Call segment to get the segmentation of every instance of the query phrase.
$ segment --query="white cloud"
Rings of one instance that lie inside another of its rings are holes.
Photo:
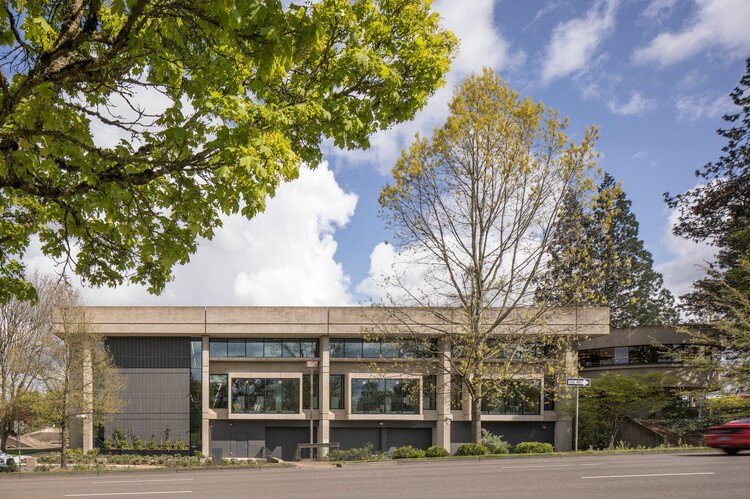
[[[682,95],[677,97],[674,104],[677,112],[678,121],[697,121],[704,118],[711,119],[715,119],[732,110],[732,103],[730,98],[723,94],[717,97],[711,97],[704,95]]]
[[[652,0],[643,12],[642,15],[647,18],[658,22],[665,18],[674,8],[678,0]]]
[[[630,116],[640,115],[654,108],[656,104],[655,99],[644,98],[638,91],[633,91],[630,98],[627,102],[620,104],[614,99],[609,101],[607,105],[610,111],[615,114]]]
[[[413,300],[409,298],[407,291],[414,292],[421,296],[425,292],[424,288],[427,278],[426,273],[427,269],[419,265],[420,258],[416,258],[412,255],[398,252],[394,246],[386,242],[380,242],[373,250],[370,256],[370,269],[367,277],[358,284],[356,290],[363,295],[369,297],[374,303],[385,303],[396,302],[400,304],[413,304]]]
[[[656,63],[662,67],[680,62],[710,48],[720,48],[735,56],[745,56],[750,46],[750,30],[747,23],[750,18],[750,2],[746,0],[696,0],[697,9],[682,29],[678,31],[661,33],[646,46],[636,49],[632,58],[639,63]]]
[[[616,0],[599,1],[588,11],[584,17],[576,18],[558,24],[553,30],[551,39],[548,45],[542,73],[542,79],[544,83],[584,70],[599,48],[603,40],[614,31],[616,10],[620,2]]]
[[[705,266],[714,259],[715,248],[705,243],[696,243],[673,234],[672,229],[678,221],[678,212],[674,210],[669,213],[668,220],[661,242],[671,256],[669,260],[655,266],[655,270],[663,274],[665,286],[677,297],[692,291],[692,284],[705,275]]]
[[[493,23],[495,2],[491,0],[467,0],[459,2],[454,0],[439,0],[434,2],[433,7],[442,17],[444,27],[450,30],[456,35],[460,42],[459,53],[446,77],[446,85],[436,92],[422,111],[418,112],[414,119],[378,133],[371,137],[371,147],[365,151],[358,150],[350,151],[334,148],[331,142],[326,146],[328,157],[341,159],[350,164],[374,164],[381,173],[388,173],[403,149],[413,140],[415,134],[429,135],[433,128],[441,125],[448,115],[448,107],[454,88],[465,77],[473,71],[478,71],[487,66],[499,71],[519,66],[525,59],[525,53],[519,50],[514,52],[509,42],[496,29]]]
[[[335,258],[337,243],[334,237],[336,229],[347,224],[354,213],[358,196],[345,192],[338,184],[332,172],[324,162],[315,172],[304,168],[297,180],[280,185],[276,197],[268,201],[266,211],[249,220],[239,215],[224,218],[224,227],[217,230],[213,241],[201,241],[189,264],[175,269],[175,278],[160,297],[149,295],[144,287],[133,285],[102,289],[88,288],[83,289],[84,298],[89,304],[128,305],[342,305],[353,302],[348,290],[349,278]],[[49,261],[39,252],[38,245],[30,251],[25,260],[30,268],[51,269]]]

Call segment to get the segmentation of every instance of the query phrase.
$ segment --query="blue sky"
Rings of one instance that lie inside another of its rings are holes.
[[[722,125],[721,115],[731,109],[728,94],[744,72],[744,59],[750,56],[750,0],[667,0],[533,1],[443,0],[433,4],[461,41],[461,51],[448,76],[446,84],[415,119],[375,136],[370,151],[338,151],[326,145],[327,165],[282,188],[265,213],[253,221],[231,218],[213,241],[204,241],[190,264],[176,271],[176,278],[162,297],[150,297],[141,287],[129,286],[115,290],[85,290],[87,301],[97,304],[175,304],[314,305],[356,303],[367,299],[368,282],[394,258],[381,243],[389,238],[378,215],[377,196],[399,151],[409,143],[415,132],[427,133],[444,120],[452,88],[468,73],[488,66],[495,68],[517,91],[557,108],[571,119],[571,135],[579,138],[584,127],[596,123],[601,129],[599,165],[621,181],[640,224],[640,233],[670,288],[679,295],[700,272],[696,265],[711,257],[711,248],[683,241],[668,234],[673,217],[664,205],[663,192],[679,193],[697,184],[693,172],[717,157],[723,144],[714,131]],[[27,260],[34,266],[47,270],[51,265],[32,251]]]

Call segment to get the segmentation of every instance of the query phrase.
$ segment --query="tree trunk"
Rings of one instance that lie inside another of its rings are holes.
[[[0,435],[0,450],[4,452],[6,452],[7,448],[7,442],[9,434],[9,432],[5,428]]]
[[[471,401],[471,425],[472,437],[473,443],[480,444],[480,446],[482,442],[481,433],[481,399],[472,396]]]
[[[61,460],[60,464],[62,469],[67,469],[68,461],[67,450],[66,427],[66,423],[64,419],[60,427],[61,449]]]

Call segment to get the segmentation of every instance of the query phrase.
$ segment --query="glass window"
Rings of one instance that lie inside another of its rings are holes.
[[[436,375],[424,375],[422,378],[422,402],[423,410],[436,410],[436,405],[437,394],[436,385]]]
[[[362,341],[357,339],[345,339],[345,350],[344,354],[345,358],[362,358]]]
[[[521,382],[513,383],[504,390],[499,390],[494,393],[490,392],[482,399],[482,412],[486,414],[499,415],[536,415],[541,414],[540,409],[540,389],[538,381],[525,381]]]
[[[268,340],[268,339],[264,341],[264,357],[269,358],[278,358],[282,357],[282,348],[280,340]]]
[[[229,339],[227,346],[227,357],[245,357],[245,339]]]
[[[614,347],[614,364],[628,364],[628,355],[629,347]]]
[[[288,358],[294,358],[301,357],[300,339],[284,339],[282,345],[282,351],[283,357]]]
[[[384,389],[383,380],[354,378],[351,382],[351,395],[352,399],[351,406],[352,413],[382,413],[383,409]]]
[[[551,411],[555,409],[555,394],[556,396],[555,380],[553,376],[545,376],[544,383],[545,392],[544,395],[544,411]]]
[[[211,358],[220,358],[227,357],[227,339],[209,339],[209,353]]]
[[[302,388],[303,404],[304,409],[310,409],[310,374],[303,374],[303,384]],[[313,374],[313,409],[319,409],[319,378],[317,374]]]
[[[232,411],[236,413],[299,413],[299,392],[300,386],[298,378],[281,379],[235,378],[232,383]]]
[[[400,351],[398,343],[388,342],[383,342],[381,345],[381,356],[384,358],[398,358],[400,355]]]
[[[259,340],[246,340],[246,356],[250,358],[261,358],[264,356],[264,352],[263,339]]]
[[[344,350],[344,339],[330,339],[330,358],[344,358],[345,351]]]
[[[380,342],[362,342],[362,357],[367,358],[380,358]]]
[[[344,409],[344,375],[330,375],[329,380],[330,409]]]
[[[301,340],[301,347],[302,357],[311,358],[318,357],[318,340]]]
[[[451,390],[451,410],[463,410],[463,389],[461,377],[457,375],[451,375],[451,382],[450,386]]]
[[[202,341],[198,339],[191,339],[190,344],[190,350],[191,368],[200,368],[202,365]]]
[[[228,392],[227,387],[228,375],[224,374],[219,375],[209,375],[209,407],[215,409],[227,409],[227,400]]]

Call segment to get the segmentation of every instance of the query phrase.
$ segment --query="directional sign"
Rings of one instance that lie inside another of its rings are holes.
[[[567,378],[566,381],[567,386],[569,386],[588,387],[591,383],[591,379],[589,378]]]

